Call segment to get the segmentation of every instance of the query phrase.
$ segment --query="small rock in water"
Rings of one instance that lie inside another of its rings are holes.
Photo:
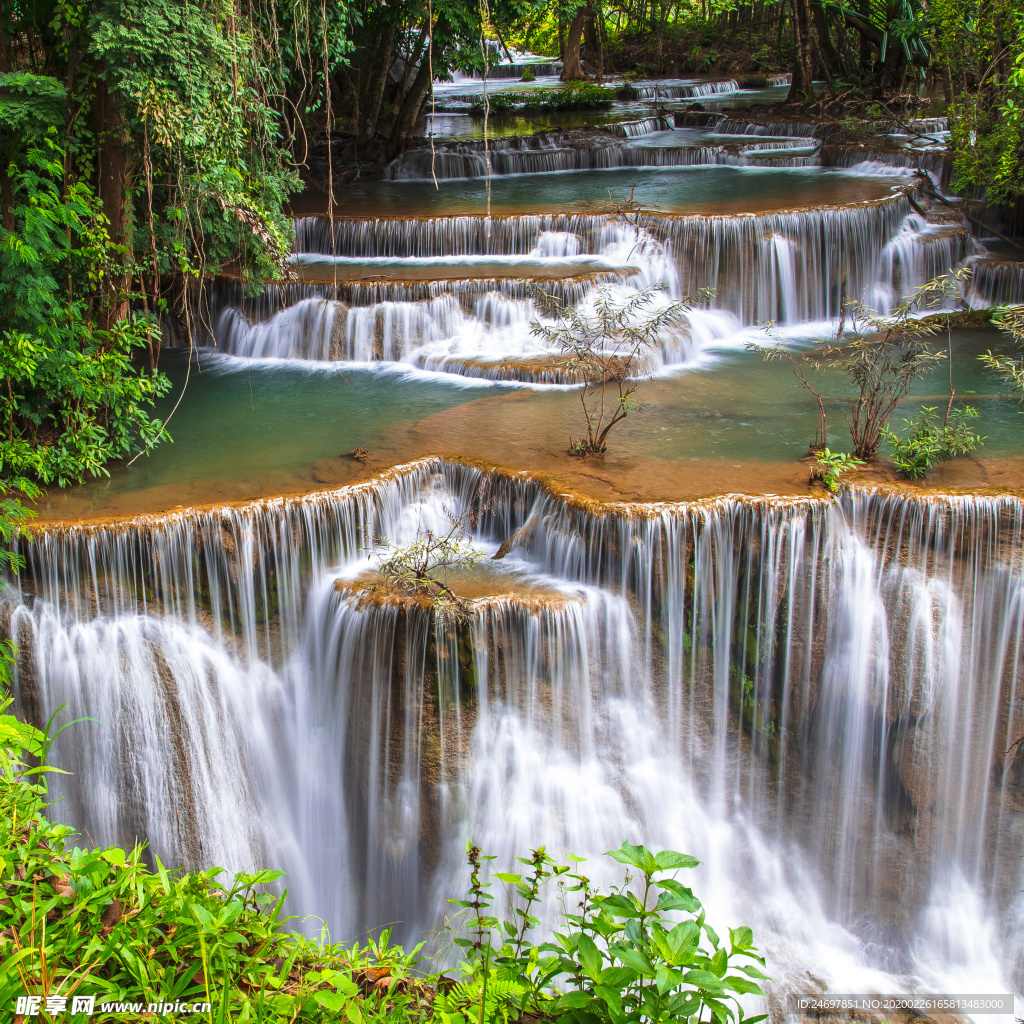
[[[342,455],[364,463],[369,459],[370,454],[368,450],[363,448],[356,448],[342,454]]]

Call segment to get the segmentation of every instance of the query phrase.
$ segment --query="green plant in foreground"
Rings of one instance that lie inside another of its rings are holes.
[[[864,465],[863,461],[847,453],[831,452],[827,447],[814,453],[815,461],[811,468],[810,483],[820,479],[830,493],[836,493],[839,488],[840,479],[842,475]]]
[[[210,1012],[195,1018],[211,1021],[328,1021],[343,1013],[354,1024],[400,1016],[417,1017],[429,1005],[427,988],[410,973],[418,955],[388,945],[387,936],[364,947],[332,945],[283,930],[282,897],[260,891],[282,875],[270,870],[238,875],[228,884],[220,882],[221,868],[193,872],[167,871],[157,858],[155,872],[144,864],[142,847],[87,849],[72,844],[75,830],[44,818],[47,796],[45,759],[52,737],[6,713],[11,698],[0,699],[0,878],[5,898],[0,903],[0,1005],[6,1012],[20,996],[68,998],[68,1010],[75,994],[95,996],[94,1014],[60,1014],[52,1019],[83,1022],[139,1020],[140,1011],[109,1005],[163,1003],[210,1004]]]
[[[470,979],[439,996],[434,1006],[445,1024],[544,1017],[576,1024],[656,1024],[668,1021],[758,1023],[765,1016],[745,1017],[739,996],[763,995],[764,961],[755,950],[750,928],[733,929],[726,944],[706,922],[704,909],[690,888],[674,877],[678,871],[698,866],[696,858],[669,850],[658,852],[627,842],[606,854],[627,868],[623,883],[606,895],[595,890],[574,857],[574,867],[556,864],[541,847],[521,862],[530,869],[525,875],[495,872],[494,879],[506,885],[513,918],[501,920],[489,912],[495,899],[481,868],[483,857],[478,847],[470,846],[468,855],[471,871],[470,900],[452,901],[471,913],[467,937],[455,940],[466,956],[461,969]],[[541,889],[555,881],[564,924],[550,940],[534,946],[526,937],[541,924],[534,911],[541,901]]]
[[[903,420],[908,433],[907,438],[901,438],[886,426],[882,435],[892,448],[892,457],[900,473],[909,479],[920,479],[934,464],[975,451],[986,440],[972,431],[968,424],[969,420],[978,418],[978,412],[974,407],[963,405],[951,415],[946,423],[938,422],[936,407],[924,407],[916,418]]]

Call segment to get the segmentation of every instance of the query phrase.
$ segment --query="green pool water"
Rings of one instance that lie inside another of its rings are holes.
[[[860,202],[888,196],[895,182],[887,178],[860,178],[819,168],[741,168],[725,166],[700,166],[673,168],[638,168],[496,176],[489,182],[492,213],[582,212],[604,209],[633,195],[644,208],[669,213],[731,213]],[[338,217],[403,217],[481,214],[487,211],[488,187],[484,179],[440,180],[438,188],[430,181],[383,181],[347,184],[336,198]]]
[[[318,481],[316,467],[326,462],[344,477],[367,469],[338,457],[353,448],[367,448],[374,456],[368,470],[433,453],[507,459],[510,464],[529,464],[533,452],[559,455],[569,434],[580,431],[578,393],[570,389],[523,389],[387,368],[318,368],[286,363],[255,363],[204,356],[193,367],[185,394],[169,427],[175,440],[106,479],[52,498],[49,516],[94,514],[148,491],[162,508],[306,489]],[[613,446],[616,459],[701,460],[785,462],[804,455],[817,419],[814,401],[793,378],[786,362],[764,362],[758,353],[740,350],[723,353],[702,367],[641,383],[638,396],[646,407],[614,432]],[[959,396],[979,408],[976,430],[986,437],[982,457],[1000,458],[1024,453],[1024,410],[976,357],[985,350],[1009,351],[1010,346],[997,332],[960,330],[954,334],[954,377]],[[830,372],[817,381],[827,399],[834,449],[850,449],[844,414],[849,387],[842,376]],[[947,368],[944,364],[914,387],[894,418],[894,426],[926,405],[945,405]],[[168,353],[163,364],[180,394],[186,363],[183,354]],[[331,476],[319,482],[333,486],[345,480]],[[166,416],[171,399],[159,411]]]

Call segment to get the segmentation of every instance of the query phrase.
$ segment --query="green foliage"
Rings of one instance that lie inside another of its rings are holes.
[[[45,759],[52,737],[6,714],[11,699],[0,699],[0,876],[6,897],[0,904],[0,1006],[10,1007],[20,995],[95,995],[97,1014],[102,1003],[190,1002],[211,1004],[206,1020],[266,1022],[286,1020],[321,1022],[346,1017],[353,1024],[422,1015],[432,994],[412,974],[419,953],[389,946],[387,933],[365,947],[332,945],[283,930],[282,897],[263,891],[283,873],[267,870],[238,875],[229,883],[222,882],[220,867],[191,873],[167,870],[157,858],[155,871],[145,867],[141,847],[89,849],[72,844],[75,830],[44,818],[47,793]],[[98,1020],[138,1019],[139,1013],[108,1014]]]
[[[596,891],[575,857],[573,865],[555,864],[542,847],[519,861],[528,868],[527,874],[495,873],[493,878],[504,885],[512,917],[501,919],[492,912],[496,900],[484,871],[485,858],[477,846],[469,846],[470,888],[468,899],[451,901],[468,912],[466,935],[455,940],[464,952],[462,971],[470,980],[445,995],[443,1024],[552,1018],[576,1024],[661,1024],[668,1021],[759,1022],[765,1017],[745,1017],[738,996],[762,994],[764,960],[756,953],[750,928],[733,929],[726,944],[707,923],[703,907],[690,888],[676,878],[677,872],[698,866],[695,858],[669,850],[657,852],[627,842],[606,855],[625,867],[623,882],[606,894]],[[528,936],[538,928],[542,891],[554,882],[564,922],[549,941],[534,946]]]
[[[1024,194],[1024,8],[1014,0],[937,0],[928,6],[937,61],[953,92],[948,109],[955,174],[953,186],[959,190],[984,189],[991,202],[1008,204]]]
[[[827,447],[814,453],[816,462],[811,471],[811,481],[821,480],[830,493],[836,493],[839,489],[840,479],[843,475],[864,465],[863,461],[847,453],[831,452]]]
[[[908,435],[903,439],[886,427],[883,431],[883,438],[891,446],[893,459],[900,473],[909,479],[920,479],[934,464],[975,451],[985,440],[970,429],[967,421],[978,418],[978,410],[966,405],[958,408],[944,423],[940,423],[936,415],[936,407],[924,407],[916,418],[903,420]]]
[[[487,101],[491,113],[515,111],[585,109],[598,109],[610,107],[615,99],[614,91],[589,82],[569,83],[559,90],[539,89],[526,92],[503,91],[489,94]],[[474,103],[473,110],[478,111],[483,110],[483,99]]]
[[[919,319],[915,315],[916,310],[934,303],[959,281],[957,274],[944,274],[927,283],[899,303],[892,314],[882,314],[870,309],[858,300],[847,300],[838,339],[825,345],[810,362],[816,367],[833,367],[846,374],[858,392],[850,401],[847,419],[854,444],[854,455],[862,459],[874,459],[883,438],[883,431],[892,413],[916,380],[934,368],[948,354],[934,349],[931,338],[939,329],[933,318]],[[852,331],[844,333],[845,317],[850,316]]]
[[[987,367],[995,372],[1024,398],[1024,359],[998,356],[989,351],[979,357]],[[1004,306],[996,309],[991,316],[992,323],[1006,333],[1018,344],[1024,343],[1024,306]]]
[[[438,610],[461,610],[462,602],[448,584],[449,574],[473,568],[483,557],[482,552],[472,544],[469,532],[471,513],[457,515],[447,508],[443,509],[450,526],[445,532],[437,533],[430,529],[418,534],[414,541],[401,545],[392,545],[383,540],[377,540],[378,556],[377,571],[387,586],[409,594],[428,597]]]
[[[15,542],[22,538],[31,539],[31,530],[28,524],[37,516],[34,511],[26,507],[23,501],[11,495],[20,493],[32,501],[41,495],[41,489],[30,480],[17,479],[8,486],[0,488],[0,540],[4,544],[0,549],[0,571],[21,569],[26,559],[15,548]],[[3,670],[4,663],[0,663],[0,683],[7,678]]]
[[[137,370],[133,364],[133,352],[147,347],[157,326],[145,312],[137,312],[103,330],[96,325],[95,312],[106,279],[116,272],[123,255],[110,239],[94,192],[82,181],[62,187],[64,155],[50,131],[42,148],[28,150],[25,169],[14,178],[14,231],[0,228],[0,427],[0,476],[7,481],[26,479],[65,484],[108,472],[104,463],[155,443],[163,434],[163,425],[144,410],[170,386],[165,375]]]
[[[345,53],[346,4],[318,8],[299,0],[241,12],[231,0],[42,0],[32,5],[2,0],[5,66],[17,69],[0,76],[0,174],[3,178],[0,241],[0,482],[31,480],[64,485],[107,473],[110,461],[149,449],[168,436],[149,408],[170,384],[156,369],[160,347],[159,317],[173,296],[187,315],[189,283],[228,267],[252,285],[279,275],[292,241],[284,203],[300,186],[292,151],[297,138],[308,151],[308,124],[314,125],[327,78]]]

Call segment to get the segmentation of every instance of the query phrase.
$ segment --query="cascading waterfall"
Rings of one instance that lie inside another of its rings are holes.
[[[69,716],[94,715],[57,740],[55,761],[76,774],[52,778],[61,814],[100,843],[145,837],[164,862],[286,867],[292,911],[326,916],[337,938],[397,919],[406,937],[431,924],[458,888],[458,852],[469,834],[504,861],[536,844],[592,857],[628,838],[690,851],[706,862],[696,883],[715,921],[754,925],[782,991],[805,984],[807,970],[837,991],[918,989],[976,991],[1024,988],[1023,761],[1002,754],[1024,727],[1021,636],[1024,614],[1024,506],[1017,498],[910,498],[861,492],[836,501],[761,499],[589,510],[553,497],[534,482],[427,460],[348,490],[115,526],[54,528],[25,549],[29,565],[5,596],[13,635],[20,648],[15,687],[21,708],[39,721],[63,703]],[[368,537],[384,534],[400,544],[470,507],[479,509],[473,540],[486,555],[510,547],[461,622],[364,584]]]
[[[1017,305],[1024,304],[1024,263],[1017,261],[979,258],[969,261],[972,273],[969,289],[971,304],[978,309],[998,305]]]
[[[613,282],[623,293],[657,284],[673,299],[710,292],[688,315],[684,331],[667,332],[658,350],[649,354],[652,370],[691,362],[709,348],[732,340],[741,329],[766,321],[790,325],[838,317],[844,298],[857,295],[875,309],[889,309],[904,295],[972,255],[977,247],[961,224],[933,223],[912,210],[904,195],[852,206],[739,216],[577,215],[340,220],[305,218],[295,224],[300,253],[334,253],[343,259],[490,256],[497,262],[512,256],[544,262],[595,256],[608,266],[632,267],[625,277],[606,274],[590,282],[556,282],[550,292],[557,299],[585,309],[596,288]],[[209,317],[193,317],[196,324],[214,323],[212,334],[201,328],[197,341],[231,355],[333,361],[393,361],[486,378],[556,383],[571,382],[531,328],[544,314],[530,288],[523,281],[489,282],[485,279],[447,285],[343,285],[335,292],[326,286],[273,288],[259,301],[232,301],[230,289],[211,302]]]
[[[734,79],[692,83],[677,85],[656,83],[652,85],[637,84],[629,86],[627,90],[631,96],[635,94],[637,98],[647,100],[693,98],[728,94],[739,91],[739,83]]]
[[[488,145],[492,174],[500,176],[623,168],[713,166],[753,167],[759,166],[790,167],[817,167],[816,147],[803,142],[787,145],[782,140],[762,147],[746,147],[736,153],[721,145],[694,145],[686,139],[679,143],[670,136],[658,136],[658,145],[619,144],[606,139],[579,143],[552,135],[495,140]],[[486,172],[483,144],[475,141],[460,141],[407,151],[387,166],[385,176],[392,180],[446,180],[484,177]],[[648,134],[672,131],[672,125],[658,117],[645,122],[629,122],[609,127],[609,131],[626,139],[644,139]]]
[[[635,138],[654,133],[672,129],[674,125],[667,117],[655,116],[633,121],[626,121],[614,123],[608,126],[608,131],[623,138]]]
[[[478,377],[556,383],[570,382],[577,379],[550,361],[555,355],[532,330],[541,313],[536,296],[514,281],[510,289],[478,281],[475,290],[464,288],[460,294],[438,292],[431,299],[388,300],[344,307],[315,296],[288,307],[266,320],[250,323],[229,304],[217,321],[230,327],[213,338],[220,350],[235,355],[358,361],[399,361],[430,370],[445,370]],[[619,219],[604,218],[594,241],[609,262],[634,265],[626,282],[613,285],[629,295],[639,288],[661,283],[671,296],[680,294],[675,265],[668,248],[647,231]],[[647,358],[651,369],[693,361],[708,346],[736,333],[735,318],[715,310],[694,309],[687,314],[684,329],[667,331]],[[583,243],[573,231],[548,230],[538,233],[531,255],[540,261],[577,256]],[[595,286],[609,286],[617,279],[607,276],[568,293],[564,282],[550,294],[584,307],[593,300]]]

